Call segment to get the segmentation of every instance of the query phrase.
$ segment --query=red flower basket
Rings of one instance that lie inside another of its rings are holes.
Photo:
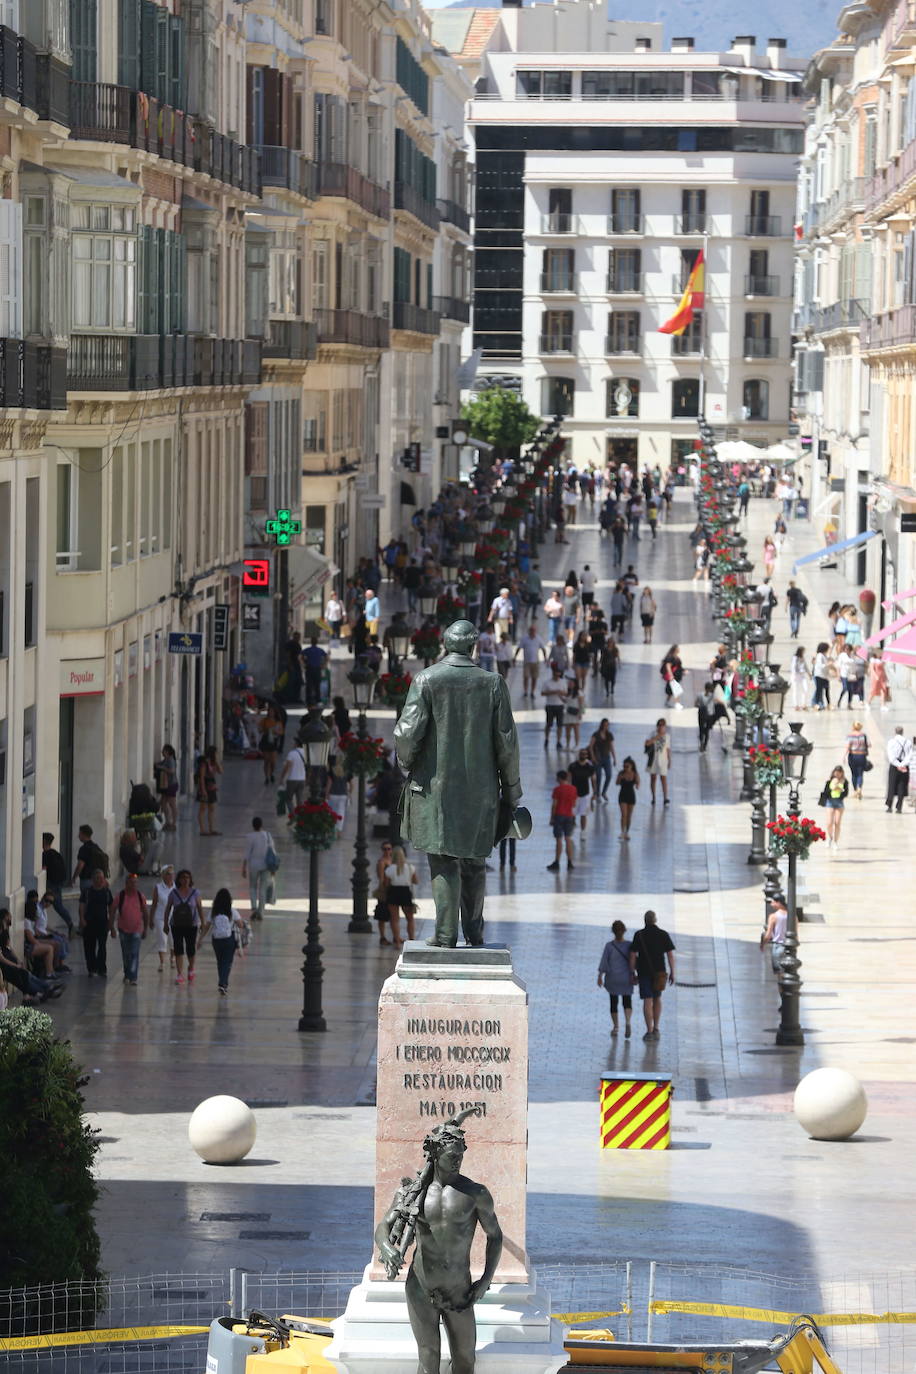
[[[333,845],[336,834],[336,824],[340,818],[324,800],[318,803],[306,802],[296,807],[292,814],[292,832],[294,840],[306,851],[329,849]]]

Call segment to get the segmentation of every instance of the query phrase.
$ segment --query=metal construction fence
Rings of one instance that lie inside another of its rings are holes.
[[[842,1374],[913,1374],[916,1369],[916,1272],[855,1275],[834,1279],[780,1275],[735,1267],[644,1261],[538,1265],[539,1284],[550,1293],[553,1311],[564,1324],[581,1329],[610,1329],[621,1339],[681,1342],[768,1338],[787,1327],[794,1316],[806,1313],[819,1324]],[[362,1272],[308,1271],[259,1272],[234,1269],[222,1274],[171,1274],[109,1280],[99,1284],[62,1284],[0,1291],[0,1368],[21,1374],[204,1374],[208,1328],[214,1317],[260,1310],[272,1315],[290,1313],[313,1318],[332,1318],[343,1313],[350,1289],[362,1279]]]

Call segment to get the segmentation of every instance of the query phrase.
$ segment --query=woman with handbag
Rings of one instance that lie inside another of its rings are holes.
[[[660,779],[664,805],[668,806],[670,802],[668,791],[668,776],[671,760],[671,743],[667,731],[667,721],[663,718],[658,718],[654,735],[647,738],[644,742],[650,786],[651,806],[656,804],[656,779]]]
[[[241,946],[242,919],[239,912],[233,907],[231,895],[227,889],[221,888],[214,896],[209,915],[200,932],[200,942],[212,931],[212,943],[217,965],[219,994],[227,997],[229,978],[237,947]]]
[[[402,846],[395,846],[392,853],[391,861],[384,870],[385,894],[391,926],[394,947],[402,947],[403,941],[400,937],[399,917],[401,912],[405,915],[407,926],[407,938],[411,940],[415,938],[415,916],[416,908],[412,889],[419,882],[416,871],[407,860]]]
[[[385,933],[385,927],[389,920],[389,915],[387,903],[385,899],[385,869],[391,861],[393,846],[391,842],[385,841],[381,847],[381,853],[376,862],[376,871],[377,883],[372,895],[376,902],[374,918],[378,923],[380,945],[387,946],[391,944]]]
[[[269,904],[268,889],[271,885],[273,875],[279,866],[279,862],[272,837],[263,827],[263,819],[255,815],[252,819],[252,829],[246,838],[247,846],[241,869],[242,878],[248,878],[249,886],[250,913],[252,920],[262,920],[265,905]]]
[[[678,709],[682,709],[680,698],[683,694],[682,682],[684,670],[679,650],[679,645],[673,644],[664,657],[660,666],[660,673],[665,683],[666,705],[670,706],[673,702]]]
[[[197,771],[197,792],[199,832],[201,836],[214,836],[222,833],[214,829],[214,808],[218,801],[218,776],[222,774],[222,769],[218,759],[216,748],[212,745],[207,747],[198,760]],[[208,829],[203,829],[205,816],[207,821]]]
[[[849,790],[849,785],[843,766],[838,766],[833,769],[822,790],[818,803],[828,810],[826,825],[828,848],[837,849],[844,810],[845,800]]]
[[[635,977],[630,968],[630,956],[631,942],[625,939],[626,927],[622,921],[616,919],[612,925],[613,939],[605,945],[598,970],[597,985],[605,987],[609,995],[612,1027],[610,1036],[616,1036],[619,1030],[618,1001],[622,1001],[625,1021],[625,1039],[631,1039],[632,1000],[632,989]]]
[[[850,772],[854,794],[858,800],[862,800],[862,786],[864,773],[871,770],[873,766],[869,759],[869,743],[861,721],[854,721],[847,739],[844,760]]]

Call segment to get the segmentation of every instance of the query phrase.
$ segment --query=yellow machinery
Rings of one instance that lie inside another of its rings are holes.
[[[677,1374],[681,1371],[696,1371],[700,1374],[759,1374],[763,1371],[777,1369],[786,1374],[842,1374],[828,1353],[818,1328],[812,1319],[801,1316],[787,1330],[769,1341],[751,1340],[729,1343],[694,1342],[677,1344],[617,1342],[610,1331],[569,1331],[564,1346],[569,1356],[568,1372],[601,1369],[607,1374],[648,1374],[651,1370],[664,1374]]]
[[[771,1339],[720,1343],[696,1342],[678,1344],[618,1342],[610,1330],[569,1331],[565,1343],[568,1374],[599,1369],[608,1374],[675,1374],[685,1370],[702,1374],[758,1374],[776,1368],[784,1374],[843,1374],[828,1353],[819,1329],[812,1318],[798,1317],[788,1330]],[[206,1374],[279,1374],[283,1371],[295,1371],[299,1374],[326,1374],[334,1368],[322,1355],[333,1335],[330,1323],[291,1316],[274,1319],[252,1311],[247,1322],[223,1317],[212,1322]]]

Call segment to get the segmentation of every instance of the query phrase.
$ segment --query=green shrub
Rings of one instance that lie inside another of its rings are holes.
[[[95,1283],[101,1278],[99,1241],[92,1213],[99,1191],[92,1172],[99,1141],[83,1119],[84,1099],[80,1088],[86,1083],[72,1057],[69,1044],[55,1037],[53,1022],[46,1014],[22,1006],[0,1013],[0,1288],[25,1286],[45,1291],[48,1285],[81,1280],[80,1297],[69,1305],[68,1325],[94,1318],[97,1302]],[[51,1295],[37,1291],[13,1310],[10,1335],[37,1328],[50,1329],[40,1320],[47,1315]]]

